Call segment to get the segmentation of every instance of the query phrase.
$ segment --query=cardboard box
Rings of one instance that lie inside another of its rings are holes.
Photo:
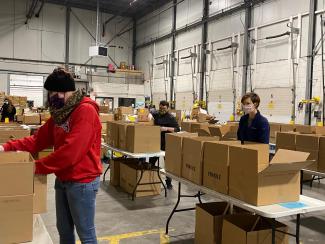
[[[276,133],[281,131],[281,124],[275,123],[269,123],[270,127],[270,138],[276,138]]]
[[[120,164],[121,160],[117,160],[119,159],[115,160],[111,160],[109,161],[110,167],[110,184],[114,186],[119,186],[120,184]]]
[[[230,127],[232,126],[226,125],[213,125],[208,127],[210,132],[211,136],[217,136],[221,138],[223,138],[225,134],[226,134],[230,131]]]
[[[127,150],[127,128],[130,124],[125,123],[122,123],[118,124],[118,134],[119,132],[118,136],[119,140],[118,148],[122,150]]]
[[[199,185],[202,185],[203,169],[204,144],[205,142],[212,141],[217,141],[220,139],[217,137],[196,137],[192,138],[183,138],[183,148],[182,152],[183,154],[182,169],[181,176],[186,179],[191,181]]]
[[[112,114],[107,114],[101,113],[99,114],[100,118],[100,122],[102,123],[111,122],[109,121],[114,121],[114,115]]]
[[[207,116],[208,118],[207,114],[200,113],[199,112],[197,116],[197,120],[200,124],[201,123],[207,122]]]
[[[318,171],[321,172],[325,172],[325,137],[320,137],[319,146],[318,163]]]
[[[269,160],[269,145],[265,144],[254,144],[252,145],[232,145],[229,150],[229,195],[250,204],[258,206],[268,205],[286,202],[294,202],[299,200],[300,192],[300,170],[308,166],[313,162],[307,161],[309,153],[294,151],[279,149],[274,156],[270,163]]]
[[[296,148],[310,149],[311,150],[318,151],[319,149],[319,141],[320,137],[319,135],[311,134],[297,134],[296,137]]]
[[[222,234],[222,244],[261,244],[272,243],[272,229],[270,225],[269,221],[257,215],[249,215],[245,214],[243,215],[232,215],[224,217],[223,223]],[[283,232],[275,232],[276,244],[289,244],[288,237],[289,236],[283,233],[284,232],[288,232],[288,227],[280,222],[275,222],[276,229]]]
[[[315,128],[315,132],[316,134],[325,136],[325,127],[323,126],[316,126]]]
[[[137,153],[141,153],[160,152],[160,148],[161,148],[160,144],[161,136],[160,127],[158,126],[150,126],[133,124],[128,126],[127,127],[127,150],[128,152]]]
[[[35,214],[46,213],[47,211],[47,175],[35,175],[34,178],[34,186],[33,205],[33,213]]]
[[[229,145],[238,145],[241,143],[238,141],[220,141],[218,142],[206,142],[204,148],[203,173],[203,186],[213,190],[224,194],[228,194],[229,178]]]
[[[111,122],[107,122],[107,141],[109,145],[113,147],[118,148],[119,144],[119,136],[118,125],[119,123],[115,121],[109,121]]]
[[[319,144],[320,137],[319,135],[311,134],[299,134],[297,135],[296,136],[296,151],[298,151],[310,153],[308,160],[314,160],[315,162],[307,167],[305,168],[312,170],[317,171],[318,167]],[[307,178],[304,179],[308,179],[308,176]]]
[[[28,195],[33,195],[33,187],[34,165],[33,160],[29,153],[25,152],[0,152],[0,179],[2,183],[0,186],[0,196]],[[10,184],[10,187],[7,186]]]
[[[137,183],[140,178],[141,172],[141,170],[137,168],[137,165],[133,164],[129,164],[121,163],[120,166],[120,187],[127,192],[127,193],[132,194]],[[158,184],[139,185],[137,188],[135,196],[138,197],[157,195],[161,194],[161,183],[156,183]],[[140,183],[151,183],[159,182],[159,180],[157,172],[149,170],[144,170],[142,179]]]
[[[223,219],[225,215],[229,213],[230,205],[226,202],[210,202],[212,203],[196,204],[196,213],[195,236],[195,244],[221,244],[222,236],[222,229]]]
[[[204,130],[208,132],[209,133],[210,133],[209,130],[209,124],[207,123],[192,123],[191,126],[191,131],[189,132],[194,133],[198,133],[199,130]]]
[[[16,120],[17,122],[22,123],[24,118],[24,115],[16,115]]]
[[[0,126],[0,143],[4,143],[10,140],[13,140],[23,138],[29,136],[30,136],[30,130],[23,129],[19,128],[1,128]]]
[[[222,229],[223,221],[224,217],[230,214],[231,210],[230,205],[226,202],[208,202],[210,203],[196,204],[196,214],[195,237],[195,244],[221,244],[222,238]],[[238,207],[234,206],[232,209],[232,215],[239,214],[250,214],[250,213]]]
[[[295,126],[296,128],[296,132],[304,134],[314,134],[316,132],[316,128],[315,126],[305,125],[296,124]]]
[[[33,196],[31,193],[30,195],[10,196],[0,196],[0,243],[6,244],[9,243],[17,243],[28,242],[32,241],[33,237]]]
[[[225,134],[223,138],[232,139],[237,139],[237,133],[239,126],[239,124],[233,123],[229,124],[231,123],[228,123],[229,129],[230,130],[226,133]]]
[[[35,113],[36,114],[25,114],[24,116],[23,123],[27,125],[39,125],[41,121],[40,119],[40,115]]]
[[[291,132],[279,132],[277,133],[276,142],[276,148],[279,149],[295,150],[296,148],[296,135],[299,133]]]
[[[179,133],[167,133],[165,139],[166,137],[165,160],[165,170],[175,175],[180,177],[181,176],[182,164],[182,150],[183,138],[188,137],[197,137],[198,135],[194,133],[183,132]]]
[[[133,115],[134,113],[134,109],[131,107],[119,107],[117,110],[118,115]]]
[[[48,112],[43,112],[45,113],[40,113],[40,119],[42,123],[44,121],[45,122],[51,118],[51,114]]]
[[[110,106],[99,106],[99,113],[109,113],[110,108],[108,107]]]

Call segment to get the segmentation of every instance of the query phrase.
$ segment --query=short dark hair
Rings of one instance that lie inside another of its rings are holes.
[[[166,106],[167,106],[168,109],[169,107],[169,102],[168,102],[164,100],[160,101],[159,105]]]
[[[253,92],[251,92],[246,94],[242,97],[241,102],[242,104],[246,99],[250,98],[253,103],[258,105],[255,106],[257,107],[255,108],[258,108],[260,104],[260,97],[258,96],[259,95]]]

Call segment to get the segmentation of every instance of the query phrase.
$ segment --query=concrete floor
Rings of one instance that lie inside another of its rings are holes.
[[[108,243],[115,244],[152,244],[157,243],[190,244],[194,243],[194,230],[195,222],[194,211],[191,211],[175,214],[170,224],[170,233],[169,237],[164,237],[165,224],[169,215],[175,204],[177,199],[176,182],[174,182],[174,189],[169,191],[167,199],[163,196],[163,192],[160,196],[139,198],[133,202],[127,194],[116,188],[109,185],[108,181],[101,184],[97,199],[96,222],[97,233],[100,244]],[[319,212],[302,216],[301,225],[301,243],[307,243],[318,244],[325,243],[325,212]],[[49,176],[48,191],[48,213],[41,215],[54,244],[59,243],[58,234],[56,228],[54,196],[54,190],[53,188],[55,176]],[[325,179],[319,183],[315,182],[312,188],[307,185],[304,186],[304,195],[317,198],[325,201]],[[280,220],[289,226],[291,232],[295,231],[295,218],[284,218]],[[182,199],[180,207],[193,207],[196,201],[192,199]],[[183,193],[195,194],[195,192],[182,185]],[[205,195],[202,201],[218,201],[218,200]],[[290,238],[290,244],[295,242],[294,238]]]

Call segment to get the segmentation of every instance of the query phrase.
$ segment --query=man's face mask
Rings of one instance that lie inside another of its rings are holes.
[[[10,103],[6,100],[5,99],[4,104],[8,105]]]
[[[64,98],[60,98],[58,94],[56,94],[50,97],[49,98],[49,103],[50,107],[57,109],[59,109],[63,107],[65,103]]]

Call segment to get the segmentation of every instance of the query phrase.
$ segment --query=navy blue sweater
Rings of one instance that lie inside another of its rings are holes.
[[[243,141],[247,141],[261,143],[269,144],[270,127],[267,119],[261,115],[259,111],[258,112],[249,127],[248,124],[249,115],[247,114],[241,117],[239,125],[239,128],[237,132],[237,136],[238,140]]]

